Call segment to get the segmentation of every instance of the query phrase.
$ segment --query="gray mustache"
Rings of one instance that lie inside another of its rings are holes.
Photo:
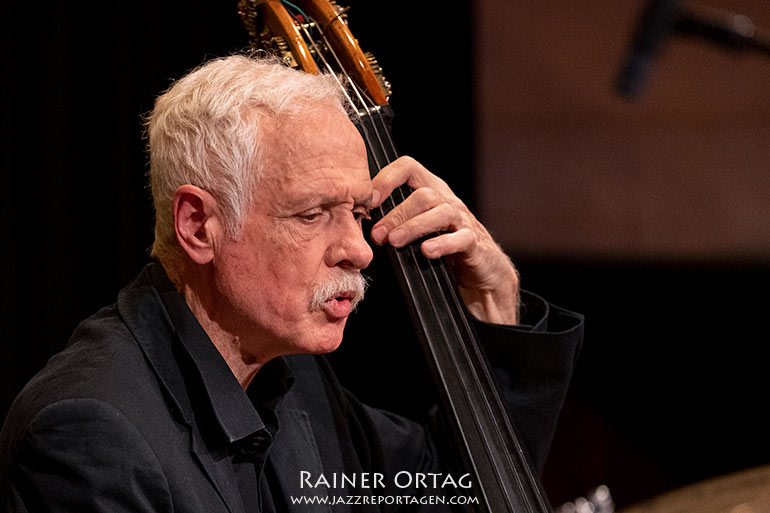
[[[368,284],[368,280],[358,272],[352,271],[338,270],[335,275],[325,282],[320,284],[314,289],[311,304],[311,311],[316,311],[321,309],[326,301],[344,295],[348,295],[352,294],[351,305],[353,309],[363,300]]]

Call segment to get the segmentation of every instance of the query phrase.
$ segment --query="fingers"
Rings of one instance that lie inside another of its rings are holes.
[[[401,157],[382,169],[372,180],[373,192],[372,207],[378,207],[389,197],[394,190],[404,184],[410,185],[414,190],[423,187],[430,187],[443,193],[449,190],[445,182],[433,174],[418,162],[410,157]]]
[[[426,241],[422,243],[421,248],[423,254],[428,258],[438,258],[461,253],[468,252],[476,242],[476,238],[471,230],[467,228],[462,229],[454,232],[442,234]]]
[[[371,235],[373,241],[378,244],[387,242],[396,247],[402,247],[421,237],[443,231],[459,229],[461,222],[461,216],[455,208],[446,203],[440,203],[424,208],[420,201],[409,201],[423,195],[420,188],[373,227]]]
[[[377,208],[397,188],[404,184],[410,185],[414,190],[406,199],[396,206],[374,225],[371,232],[371,239],[377,244],[389,243],[395,247],[402,247],[420,238],[441,232],[449,231],[460,234],[449,238],[444,234],[424,242],[422,248],[426,257],[435,258],[466,250],[473,242],[474,233],[468,229],[472,224],[466,207],[454,194],[444,181],[434,175],[416,161],[408,157],[401,157],[381,170],[373,180],[373,206]]]
[[[406,184],[414,190],[406,199],[392,209],[372,227],[371,238],[377,244],[389,243],[396,247],[403,247],[422,237],[428,237],[421,245],[421,251],[428,258],[450,257],[450,263],[464,301],[470,312],[480,320],[513,325],[518,321],[517,313],[518,281],[515,267],[484,227],[445,183],[411,158],[402,157],[382,169],[373,180],[372,208],[380,207],[396,188]]]
[[[476,236],[472,229],[463,226],[464,220],[461,212],[449,203],[441,202],[434,206],[430,199],[437,196],[435,192],[429,189],[419,189],[373,227],[371,235],[373,241],[378,244],[388,243],[397,248],[405,246],[422,237],[438,234],[421,243],[422,253],[429,258],[438,258],[455,254],[469,252],[476,242]]]

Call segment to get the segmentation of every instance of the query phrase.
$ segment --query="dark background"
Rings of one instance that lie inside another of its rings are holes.
[[[147,162],[143,147],[141,116],[151,109],[154,97],[179,76],[209,58],[241,50],[248,44],[233,2],[165,2],[145,1],[95,3],[5,2],[0,30],[3,72],[0,222],[5,234],[0,251],[2,297],[0,419],[24,383],[65,343],[76,323],[109,301],[146,264],[152,237],[152,208],[145,182]],[[534,246],[514,257],[526,287],[587,316],[585,346],[543,480],[554,505],[567,501],[600,484],[608,484],[621,507],[670,489],[770,462],[766,405],[768,338],[765,328],[770,267],[763,258],[669,258],[544,251]],[[474,9],[469,1],[446,4],[394,1],[385,7],[364,1],[351,1],[350,24],[365,50],[374,51],[393,85],[394,133],[399,147],[445,178],[472,207],[484,200],[474,192],[475,137],[474,96],[478,88],[473,75]],[[430,399],[405,328],[404,316],[382,258],[371,269],[377,279],[342,349],[334,357],[344,381],[370,402],[419,418]]]

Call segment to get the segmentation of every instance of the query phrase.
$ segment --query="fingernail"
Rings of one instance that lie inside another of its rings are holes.
[[[433,241],[427,241],[423,243],[422,248],[423,252],[426,256],[430,256],[438,252],[439,246],[437,242]]]
[[[388,232],[387,228],[384,226],[378,226],[372,230],[371,235],[372,240],[376,243],[380,244],[384,241],[387,236]]]
[[[388,234],[388,240],[390,244],[398,247],[402,242],[403,237],[403,233],[400,229],[395,229],[395,230]]]
[[[376,207],[379,206],[380,193],[379,191],[375,189],[372,193],[372,197],[371,201],[372,207]]]

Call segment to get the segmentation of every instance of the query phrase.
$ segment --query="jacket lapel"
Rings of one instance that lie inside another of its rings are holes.
[[[328,513],[332,511],[342,513],[350,511],[350,505],[339,504],[332,507],[328,489],[324,486],[312,487],[302,485],[300,472],[310,472],[311,482],[323,474],[324,469],[318,447],[306,412],[298,409],[282,408],[278,411],[279,422],[281,427],[271,448],[269,461],[273,467],[289,513]]]
[[[181,422],[187,426],[191,439],[190,450],[213,486],[231,513],[244,513],[236,479],[229,461],[220,459],[218,463],[205,444],[195,424],[195,416],[184,378],[173,349],[174,344],[180,344],[177,333],[160,296],[149,275],[153,270],[148,265],[133,283],[121,291],[118,297],[118,312],[138,343],[166,393]]]
[[[210,452],[203,441],[197,429],[193,429],[191,440],[191,452],[205,471],[212,485],[217,491],[231,513],[244,513],[243,501],[241,499],[237,481],[233,471],[232,466],[227,456],[220,457],[215,459],[215,455]]]

